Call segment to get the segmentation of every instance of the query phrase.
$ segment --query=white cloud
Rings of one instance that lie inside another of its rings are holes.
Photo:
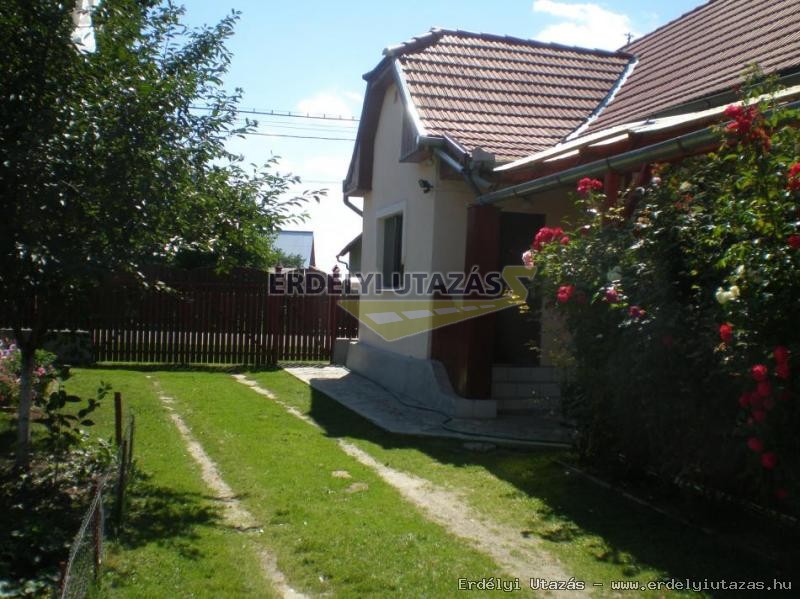
[[[354,110],[360,106],[361,96],[352,92],[323,91],[312,96],[301,100],[297,105],[297,111],[315,115],[324,115],[336,117],[354,117]]]
[[[585,47],[615,50],[626,44],[628,34],[638,35],[634,30],[630,18],[626,15],[608,10],[597,4],[591,3],[575,4],[550,0],[534,0],[533,11],[561,19],[560,21],[545,27],[534,36],[538,40]]]

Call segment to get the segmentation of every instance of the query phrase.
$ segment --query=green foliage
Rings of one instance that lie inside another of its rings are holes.
[[[27,384],[33,349],[41,347],[46,331],[89,311],[84,304],[92,288],[115,273],[128,272],[143,278],[140,267],[151,262],[171,262],[182,252],[211,253],[220,269],[269,256],[269,234],[296,217],[292,215],[307,199],[319,197],[319,192],[290,193],[298,178],[276,172],[274,159],[261,166],[243,165],[243,158],[227,151],[226,141],[253,128],[252,122],[237,126],[236,106],[242,91],[228,94],[221,83],[231,57],[225,46],[238,16],[234,12],[214,26],[189,29],[181,24],[182,10],[166,0],[103,0],[93,14],[97,51],[79,52],[71,41],[73,2],[56,3],[51,0],[9,0],[0,4],[0,39],[5,57],[0,66],[0,242],[0,317],[12,330],[22,350],[25,374],[21,382],[19,467],[27,462],[29,398]]]
[[[580,450],[588,458],[637,471],[648,470],[740,493],[788,508],[800,493],[800,446],[795,432],[800,424],[800,404],[796,357],[800,352],[800,241],[799,182],[793,183],[791,169],[800,155],[799,112],[778,106],[773,96],[754,86],[745,99],[753,108],[729,108],[725,114],[734,121],[720,132],[724,139],[717,152],[660,168],[649,187],[628,190],[618,206],[609,208],[604,194],[588,190],[577,202],[584,216],[566,245],[548,242],[533,256],[543,278],[544,294],[563,316],[571,336],[572,379],[569,406],[580,424]],[[749,370],[756,364],[766,365],[766,384],[758,387]],[[776,346],[787,348],[790,356],[782,372],[772,354]],[[731,325],[732,337],[720,326]]]

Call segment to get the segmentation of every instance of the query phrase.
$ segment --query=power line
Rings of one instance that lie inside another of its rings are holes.
[[[259,110],[254,109],[250,110],[240,109],[233,109],[235,113],[244,114],[251,114],[269,116],[275,116],[333,121],[356,122],[360,120],[353,117],[344,117],[341,115],[327,115],[329,114],[314,115],[307,113],[303,114],[290,111],[269,109]],[[215,108],[203,106],[190,106],[190,109],[211,111]]]
[[[278,134],[258,132],[243,132],[236,135],[250,135],[270,137],[305,139],[336,141],[344,141],[355,142],[354,138],[325,137],[319,136],[308,136],[284,134]]]

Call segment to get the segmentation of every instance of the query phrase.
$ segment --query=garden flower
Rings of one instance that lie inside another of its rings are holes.
[[[719,326],[719,334],[722,341],[727,344],[731,344],[733,341],[733,326],[729,323],[725,323]]]
[[[564,235],[561,239],[560,241],[561,245],[568,245],[570,241],[570,239],[568,236]]]
[[[568,302],[573,295],[576,288],[572,285],[564,285],[559,287],[557,294],[557,301],[560,303],[564,303]]]
[[[765,365],[761,364],[757,364],[752,367],[750,372],[753,379],[758,382],[766,381],[768,374],[768,369]]]
[[[536,234],[532,243],[532,249],[535,251],[540,251],[543,245],[554,241],[558,241],[565,244],[564,239],[567,239],[566,243],[569,243],[569,238],[565,236],[562,228],[558,227],[552,228],[546,227],[542,227]]]
[[[752,418],[755,422],[759,423],[763,422],[766,418],[766,412],[763,410],[754,410],[752,414]]]
[[[759,438],[755,437],[750,437],[747,441],[747,445],[753,452],[759,453],[763,452],[764,448],[763,442]]]
[[[767,381],[760,381],[757,386],[757,393],[759,397],[765,398],[769,397],[772,393],[772,389],[771,384]]]
[[[727,291],[722,288],[718,288],[715,294],[716,299],[720,305],[724,305],[733,300],[737,299],[739,296],[739,288],[734,286],[729,290]]]
[[[740,395],[738,402],[740,407],[744,409],[750,405],[751,401],[751,395],[749,392],[745,392]]]
[[[618,293],[616,289],[612,287],[606,290],[605,295],[605,300],[610,303],[614,304],[618,303],[620,299]]]
[[[773,351],[773,356],[776,362],[780,364],[788,362],[790,355],[788,348],[781,346],[776,346]]]
[[[793,249],[800,249],[800,235],[795,234],[788,236],[787,241],[788,245]]]
[[[602,190],[603,188],[603,183],[596,179],[592,179],[588,177],[585,177],[578,182],[577,189],[578,194],[586,194],[591,191]]]
[[[788,173],[787,189],[791,191],[800,191],[800,162],[796,162],[790,166]]]
[[[638,319],[642,318],[646,315],[646,311],[637,305],[629,306],[629,316],[634,319]]]
[[[770,470],[774,469],[777,464],[777,455],[773,452],[766,452],[761,455],[761,462],[763,467]]]
[[[525,268],[529,270],[533,269],[534,264],[531,250],[528,250],[522,254],[522,260]]]
[[[788,380],[790,377],[790,368],[788,362],[782,362],[777,365],[774,372],[777,377],[784,380]]]

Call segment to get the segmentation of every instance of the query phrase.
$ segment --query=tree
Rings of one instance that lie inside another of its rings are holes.
[[[0,81],[0,317],[12,326],[23,356],[18,424],[17,466],[25,467],[29,461],[32,358],[44,335],[84,302],[90,290],[111,274],[125,271],[139,275],[143,264],[169,258],[189,248],[215,251],[221,258],[220,267],[233,266],[240,251],[269,252],[268,235],[288,220],[299,205],[319,192],[305,192],[283,200],[296,178],[274,172],[275,162],[244,168],[242,159],[224,148],[229,137],[247,132],[255,123],[237,126],[235,107],[242,92],[226,93],[221,84],[231,56],[225,45],[238,16],[235,12],[214,26],[191,30],[181,24],[182,9],[158,0],[104,0],[93,14],[97,51],[81,53],[70,40],[73,27],[72,6],[52,0],[5,0],[0,7],[0,37],[4,50]]]

